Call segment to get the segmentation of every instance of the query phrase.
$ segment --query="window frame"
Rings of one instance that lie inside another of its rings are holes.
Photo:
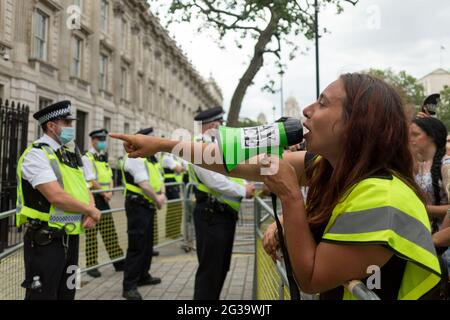
[[[72,38],[71,59],[71,75],[81,79],[82,77],[83,50],[84,40],[81,38],[73,34]],[[76,54],[77,56],[75,58],[75,49],[77,50]],[[78,46],[76,49],[75,46],[75,45],[79,45]],[[75,66],[74,63],[78,63]]]
[[[34,21],[33,44],[33,57],[40,60],[44,61],[48,61],[48,53],[49,31],[49,25],[50,17],[43,11],[37,8],[34,13],[35,21]],[[44,34],[39,34],[42,30]],[[43,22],[43,26],[44,27],[39,23]]]
[[[102,32],[107,34],[108,33],[109,25],[109,1],[107,0],[101,0],[100,5],[100,29]]]
[[[128,87],[127,89],[128,77],[128,70],[126,67],[122,66],[121,69],[121,74],[120,89],[121,99],[126,100],[127,100],[127,95]]]
[[[107,91],[108,89],[108,74],[109,62],[109,58],[106,54],[100,53],[100,61],[99,80],[99,86],[100,90]]]

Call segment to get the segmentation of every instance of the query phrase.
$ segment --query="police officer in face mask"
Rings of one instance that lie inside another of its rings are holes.
[[[26,288],[26,299],[58,299],[73,300],[75,296],[79,246],[79,234],[83,232],[85,228],[92,228],[100,220],[101,212],[95,207],[93,198],[86,185],[83,174],[81,157],[77,148],[68,148],[68,144],[75,139],[75,131],[72,125],[74,118],[71,113],[71,101],[61,101],[36,112],[33,116],[40,124],[44,132],[43,136],[28,147],[19,159],[17,170],[17,226],[25,226],[24,245],[25,279],[22,286]]]
[[[108,131],[105,129],[93,130],[90,134],[92,146],[82,159],[85,178],[91,190],[108,190],[113,188],[113,179],[112,170],[108,164],[107,141]],[[97,265],[98,252],[97,233],[100,232],[110,259],[114,260],[123,256],[123,252],[118,242],[118,239],[113,218],[111,213],[105,213],[96,227],[86,232],[86,264],[87,268]],[[100,211],[110,210],[109,202],[112,200],[112,192],[97,193],[94,194],[95,205]],[[88,270],[87,274],[93,277],[100,277],[102,273],[96,268]],[[124,265],[123,260],[112,263],[117,271],[123,271]]]

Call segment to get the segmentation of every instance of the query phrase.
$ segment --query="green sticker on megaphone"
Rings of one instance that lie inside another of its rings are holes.
[[[288,145],[285,129],[283,123],[274,123],[276,124],[265,125],[256,127],[238,128],[231,128],[223,126],[219,127],[219,145],[221,149],[226,170],[229,172],[239,164],[259,154],[267,153],[281,157],[284,147]]]

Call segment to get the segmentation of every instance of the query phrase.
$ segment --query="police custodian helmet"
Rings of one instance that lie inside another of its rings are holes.
[[[38,121],[41,126],[51,120],[57,120],[61,119],[70,120],[76,120],[76,117],[72,115],[71,110],[71,102],[68,100],[64,100],[48,106],[40,110],[33,114],[34,119]]]
[[[197,121],[201,122],[204,124],[209,123],[215,121],[223,121],[224,109],[223,111],[222,107],[218,106],[204,111],[200,111],[195,117],[194,120]]]

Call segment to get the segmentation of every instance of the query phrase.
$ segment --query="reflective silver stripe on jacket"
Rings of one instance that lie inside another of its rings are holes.
[[[351,234],[366,233],[387,230],[392,230],[401,237],[413,243],[435,255],[436,253],[432,240],[431,233],[422,222],[396,208],[389,206],[376,208],[355,212],[341,214],[336,220],[333,225],[327,233],[336,234]]]
[[[70,215],[66,214],[51,214],[49,218],[49,222],[56,223],[77,223],[82,221],[83,217],[83,215],[81,214]]]
[[[64,189],[64,185],[61,171],[59,165],[58,161],[55,159],[49,159],[52,168],[54,172],[58,182],[63,189]],[[42,146],[48,154],[53,154],[56,158],[56,155],[54,151],[51,147],[44,145]],[[60,209],[55,206],[55,209],[54,214],[58,215],[64,213],[64,211]]]

